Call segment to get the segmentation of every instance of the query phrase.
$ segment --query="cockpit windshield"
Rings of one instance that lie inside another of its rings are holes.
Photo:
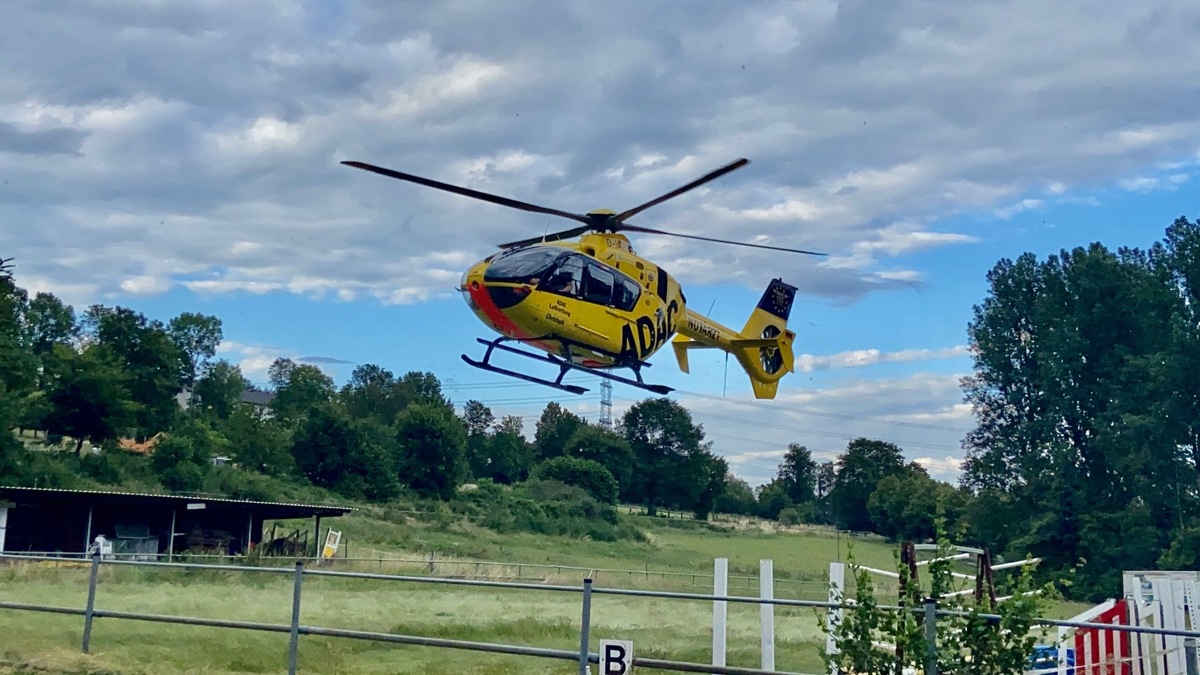
[[[537,246],[497,257],[484,271],[484,281],[492,281],[535,284],[558,259],[570,252],[557,247]]]

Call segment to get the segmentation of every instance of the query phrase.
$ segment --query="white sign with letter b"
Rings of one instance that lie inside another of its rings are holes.
[[[632,641],[606,640],[601,640],[599,644],[600,658],[599,667],[599,675],[628,675],[633,672],[633,645]]]

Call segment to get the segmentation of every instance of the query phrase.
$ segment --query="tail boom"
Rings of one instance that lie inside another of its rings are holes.
[[[672,343],[681,371],[688,372],[688,352],[692,349],[702,348],[719,349],[733,355],[748,375],[757,399],[775,398],[778,382],[786,373],[794,371],[794,357],[792,346],[796,334],[786,328],[796,289],[778,279],[773,279],[741,331],[737,332],[689,309]]]

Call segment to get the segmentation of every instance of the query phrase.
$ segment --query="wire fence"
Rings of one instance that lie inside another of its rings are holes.
[[[804,675],[769,668],[759,669],[724,665],[724,611],[728,603],[758,605],[764,618],[777,607],[812,608],[825,611],[850,608],[851,603],[774,597],[765,587],[760,597],[733,595],[727,591],[713,594],[597,586],[590,575],[577,584],[562,584],[441,577],[338,570],[311,566],[301,559],[289,565],[225,564],[210,562],[165,562],[145,560],[124,560],[95,553],[89,558],[0,553],[0,562],[49,562],[90,572],[84,607],[58,606],[8,601],[0,597],[0,610],[39,612],[83,617],[81,651],[90,654],[95,619],[112,619],[288,634],[287,669],[290,675],[298,672],[298,648],[300,636],[318,636],[511,655],[574,662],[582,675],[590,674],[590,664],[600,664],[613,654],[592,650],[592,598],[598,595],[636,597],[712,603],[714,615],[714,663],[700,663],[631,656],[625,667],[725,675]],[[301,622],[304,578],[333,578],[366,580],[383,583],[434,584],[579,595],[581,599],[578,649],[550,648],[310,625]],[[210,570],[243,574],[289,575],[292,579],[291,620],[286,624],[109,610],[98,607],[97,594],[102,566],[153,568],[184,571]],[[1123,625],[1085,621],[1038,619],[1037,625],[1147,635],[1200,638],[1200,631],[1161,627]],[[939,609],[936,602],[928,599],[923,607],[879,606],[884,610],[916,612],[922,616],[927,636],[935,636],[938,617],[971,616],[965,612]],[[937,675],[936,640],[930,640],[923,675]],[[721,618],[719,630],[722,647],[719,662],[717,657],[718,611]],[[1059,666],[1031,672],[1045,673],[1066,672]],[[1001,615],[977,614],[979,618],[1001,621]],[[602,673],[625,673],[606,664]],[[767,637],[764,632],[764,655]]]
[[[594,582],[614,585],[713,588],[714,574],[709,572],[682,572],[651,569],[648,565],[642,568],[600,568],[549,563],[463,559],[430,554],[426,556],[406,556],[370,549],[370,555],[354,556],[339,556],[333,559],[295,556],[261,556],[256,561],[264,566],[289,565],[298,558],[311,565],[321,562],[351,568],[359,571],[396,572],[455,578],[534,582],[547,583],[590,576]],[[829,593],[827,580],[777,577],[775,581],[776,592],[788,597],[803,599],[822,599]],[[171,558],[184,562],[224,563],[242,563],[244,557],[215,554],[175,553]],[[756,592],[759,588],[759,576],[730,573],[727,578],[730,589]],[[169,557],[165,554],[133,553],[105,554],[105,559],[141,561],[164,561]],[[25,556],[41,556],[47,559],[65,561],[86,559],[87,554],[64,554],[56,552],[21,552]]]

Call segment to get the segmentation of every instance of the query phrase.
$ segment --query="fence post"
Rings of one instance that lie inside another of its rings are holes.
[[[301,601],[301,592],[303,572],[303,560],[296,560],[295,567],[292,612],[289,648],[289,675],[295,675],[297,668],[297,658]]]
[[[713,613],[713,642],[712,665],[722,666],[726,665],[726,620],[727,600],[714,600]],[[728,558],[716,558],[714,565],[714,596],[728,597]]]
[[[936,598],[926,598],[924,606],[924,625],[926,641],[925,669],[923,675],[937,675],[936,616],[937,602]]]
[[[589,653],[590,631],[591,595],[593,582],[591,578],[585,578],[583,584],[583,591],[579,666],[579,675],[589,675]]]
[[[774,604],[765,602],[760,604],[761,638],[761,669],[770,671],[775,669],[775,641],[774,618]],[[772,600],[774,596],[773,590],[773,560],[763,558],[760,562],[760,597],[764,600]]]
[[[90,574],[87,602],[85,612],[85,622],[82,640],[82,653],[88,653],[90,646],[90,639],[92,627],[96,589],[98,581],[98,571],[101,559],[101,555],[98,546],[97,550],[93,553]]]

